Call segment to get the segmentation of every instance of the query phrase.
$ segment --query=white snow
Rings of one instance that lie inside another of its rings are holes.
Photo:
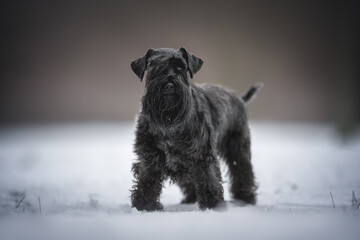
[[[220,239],[360,239],[360,209],[355,209],[351,204],[352,190],[360,201],[360,132],[356,133],[353,138],[344,142],[340,139],[329,125],[284,124],[256,123],[251,125],[252,139],[252,161],[259,186],[258,193],[258,204],[254,206],[242,206],[231,200],[226,181],[225,186],[225,197],[227,201],[225,209],[200,211],[196,205],[179,205],[182,195],[177,186],[166,183],[161,197],[166,211],[152,213],[140,212],[130,207],[129,190],[132,184],[131,164],[135,157],[132,151],[134,127],[132,123],[122,123],[116,124],[100,123],[98,124],[74,124],[4,128],[0,130],[0,240],[23,239],[37,240],[63,239]],[[335,212],[333,208],[330,193],[334,196]],[[223,173],[227,168],[222,164]],[[227,181],[226,173],[223,180]]]

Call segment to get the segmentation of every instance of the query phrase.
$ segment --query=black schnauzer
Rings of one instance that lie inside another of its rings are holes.
[[[203,61],[183,48],[178,50],[165,48],[148,50],[144,56],[133,61],[130,66],[137,76],[142,80],[146,70],[146,90],[142,100],[141,110],[137,120],[135,147],[135,153],[139,158],[132,168],[135,178],[135,184],[131,192],[132,207],[146,211],[162,210],[163,207],[159,200],[164,180],[168,177],[180,186],[185,196],[182,203],[191,203],[198,202],[200,209],[214,208],[224,201],[222,181],[218,158],[224,158],[229,168],[231,183],[231,192],[234,198],[250,204],[255,204],[256,200],[254,175],[250,159],[250,136],[244,103],[250,100],[262,85],[253,86],[242,98],[232,90],[219,86],[204,84],[194,84],[189,81],[187,72],[192,79],[194,74],[201,68]]]

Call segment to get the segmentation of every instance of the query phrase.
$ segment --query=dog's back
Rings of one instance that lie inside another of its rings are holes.
[[[209,113],[208,115],[211,116],[211,121],[214,127],[223,129],[224,131],[233,125],[243,125],[247,123],[247,119],[246,110],[244,105],[254,97],[257,91],[261,89],[262,84],[257,84],[251,87],[245,94],[241,95],[229,88],[219,85],[209,84],[204,83],[200,84],[192,84],[193,89],[199,94],[193,95],[202,98],[203,102],[208,103],[202,110]]]

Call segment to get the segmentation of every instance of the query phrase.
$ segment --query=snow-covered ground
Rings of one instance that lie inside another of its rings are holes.
[[[0,129],[0,240],[25,239],[35,240],[73,239],[257,239],[360,239],[360,211],[352,199],[352,190],[360,201],[360,132],[346,142],[341,141],[331,127],[326,125],[311,125],[256,123],[251,125],[253,161],[255,173],[259,184],[258,195],[258,204],[254,206],[242,206],[232,201],[225,182],[225,196],[227,203],[226,209],[200,211],[196,205],[179,205],[182,195],[177,186],[166,183],[161,197],[166,211],[152,213],[140,212],[130,207],[129,193],[132,183],[131,164],[135,157],[132,151],[134,127],[132,123],[110,124],[83,124],[22,127]],[[227,180],[225,164],[223,167],[224,179]],[[334,212],[330,191],[333,197],[335,208]]]

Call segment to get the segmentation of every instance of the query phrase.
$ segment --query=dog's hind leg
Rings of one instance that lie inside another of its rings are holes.
[[[222,156],[226,161],[228,166],[231,184],[230,190],[232,194],[234,199],[241,200],[249,204],[256,204],[256,194],[255,192],[257,188],[251,162],[250,141],[250,135],[248,127],[238,127],[240,128],[229,130],[226,134],[222,141],[220,148],[220,152]]]
[[[181,180],[178,184],[182,191],[184,195],[184,199],[180,202],[186,204],[195,203],[196,201],[196,192],[194,184],[190,182],[183,182]]]

